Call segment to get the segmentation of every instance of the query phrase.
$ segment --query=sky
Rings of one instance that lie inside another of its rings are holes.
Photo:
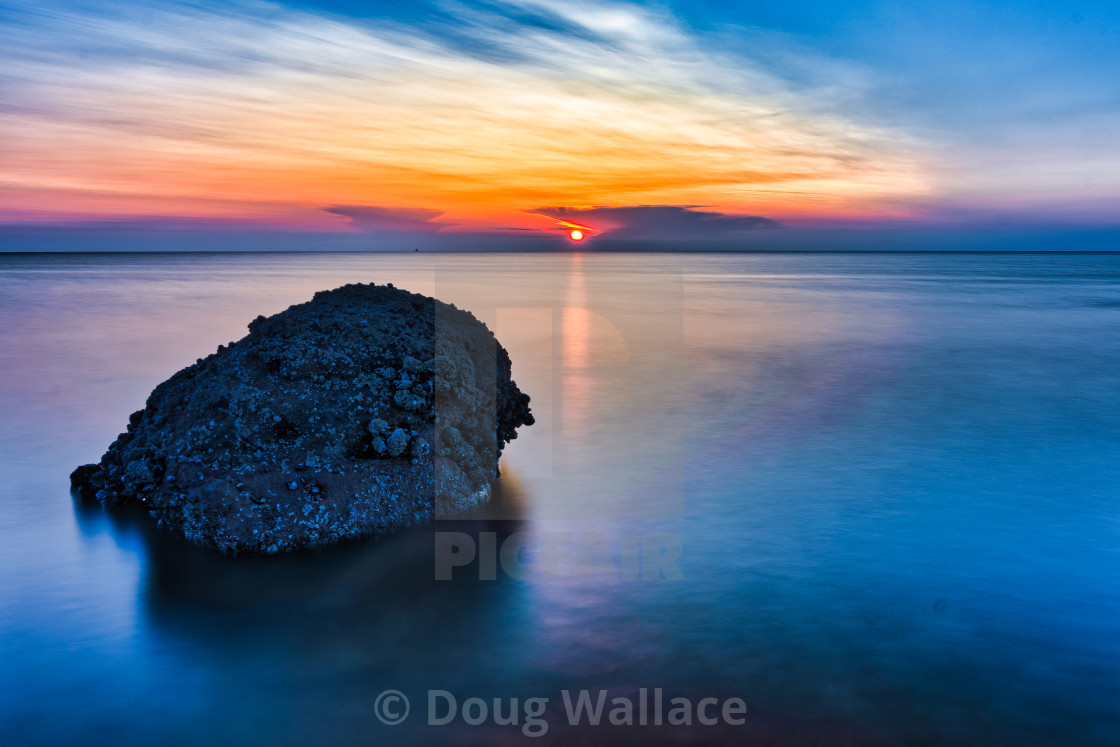
[[[9,249],[189,247],[205,235],[219,248],[300,246],[319,236],[329,248],[551,248],[579,229],[590,247],[664,242],[680,247],[798,247],[838,232],[881,237],[952,235],[952,249],[995,231],[1045,246],[1113,248],[1120,211],[1120,5],[1113,2],[824,2],[587,2],[580,0],[349,2],[1,2],[0,7],[0,239]]]

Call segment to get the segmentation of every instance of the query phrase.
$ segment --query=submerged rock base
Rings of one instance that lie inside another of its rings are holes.
[[[71,476],[73,487],[105,504],[139,502],[163,525],[195,542],[233,553],[268,554],[327,546],[346,539],[373,536],[473,508],[488,500],[501,450],[520,426],[533,424],[528,397],[512,382],[510,357],[483,323],[467,312],[431,298],[387,286],[355,284],[316,294],[312,300],[250,323],[248,335],[160,383],[97,464],[78,467]]]

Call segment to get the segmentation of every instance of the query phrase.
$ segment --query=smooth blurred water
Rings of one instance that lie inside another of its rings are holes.
[[[551,697],[547,743],[964,744],[1120,744],[1120,255],[651,255],[199,254],[0,256],[0,743],[229,744],[504,743],[524,740],[517,727],[424,726],[424,691],[444,688],[460,697]],[[433,580],[433,529],[317,555],[269,560],[220,558],[163,536],[144,521],[74,504],[66,480],[74,465],[96,460],[157,383],[244,332],[248,320],[308,299],[314,291],[356,281],[390,282],[467,307],[495,329],[539,418],[506,452],[502,496],[486,517],[438,524],[436,530],[567,540],[575,558],[604,540],[618,558],[486,581],[470,566],[445,583]],[[744,727],[567,729],[559,690],[608,687],[613,698],[644,687],[686,697],[743,697],[749,712]],[[626,563],[634,536],[680,546],[680,579],[636,580],[611,570]],[[382,726],[372,706],[383,689],[397,688],[413,699],[412,717],[402,726]]]

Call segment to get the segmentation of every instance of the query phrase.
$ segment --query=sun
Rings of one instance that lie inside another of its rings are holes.
[[[584,237],[583,232],[577,229],[570,232],[570,238],[574,241],[581,241]]]

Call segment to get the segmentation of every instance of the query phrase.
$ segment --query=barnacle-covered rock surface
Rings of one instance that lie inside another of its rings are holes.
[[[533,424],[528,397],[512,382],[510,357],[480,320],[450,304],[389,286],[355,284],[317,293],[311,301],[249,323],[249,334],[160,383],[97,464],[79,467],[71,477],[75,489],[106,504],[140,502],[159,523],[195,542],[238,553],[267,554],[326,546],[345,539],[373,536],[475,507],[488,499],[501,451],[519,426]]]

